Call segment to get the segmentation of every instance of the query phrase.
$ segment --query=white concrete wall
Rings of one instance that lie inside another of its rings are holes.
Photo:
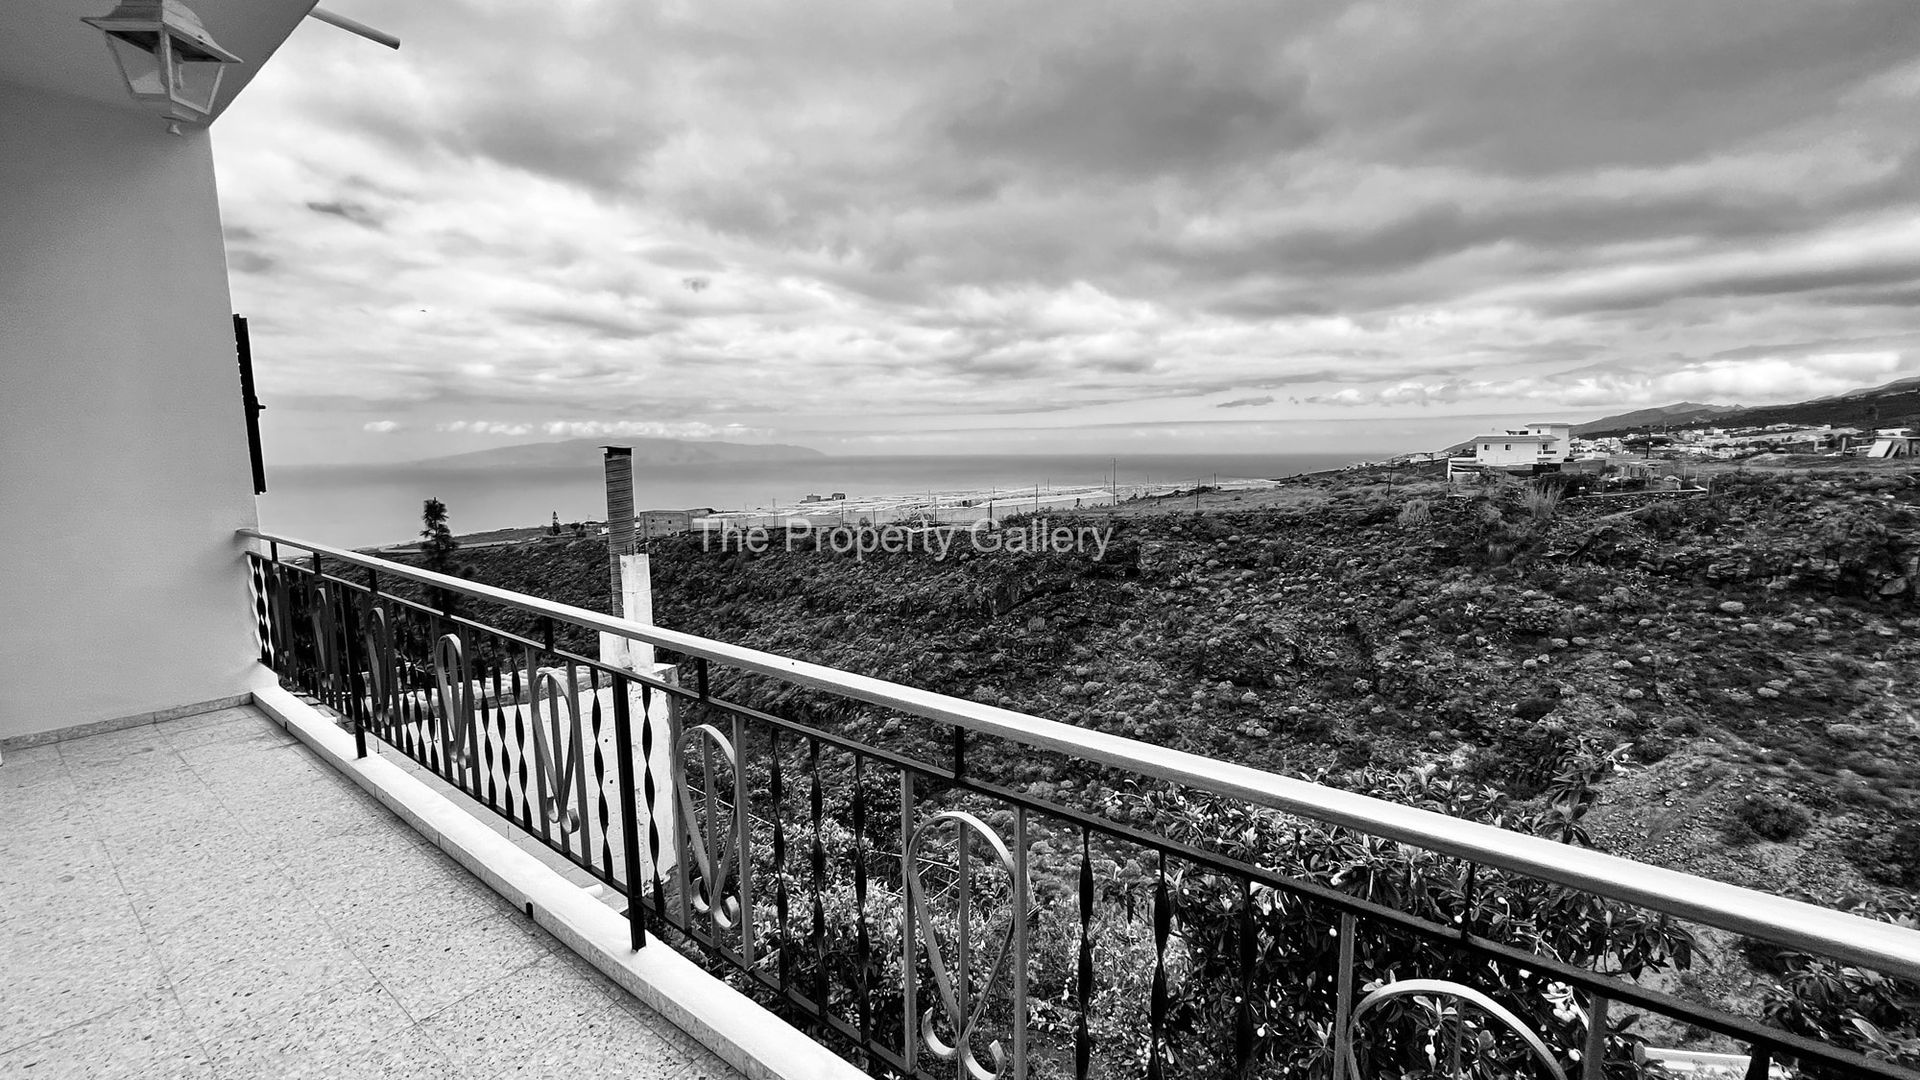
[[[0,561],[0,739],[160,710],[242,693],[254,648],[246,578],[233,530],[256,521],[230,322],[230,302],[208,133],[169,136],[151,115],[0,85]]]
[[[1492,439],[1477,440],[1473,445],[1476,464],[1494,467],[1524,465],[1531,465],[1539,460],[1540,442],[1497,437]]]
[[[1550,424],[1528,424],[1529,430],[1534,433],[1548,436],[1556,441],[1546,446],[1547,455],[1541,460],[1558,461],[1572,461],[1572,430],[1570,424],[1552,423]]]

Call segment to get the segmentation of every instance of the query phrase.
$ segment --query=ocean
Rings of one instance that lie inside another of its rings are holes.
[[[711,508],[729,510],[793,506],[808,494],[861,497],[964,491],[1031,491],[1035,487],[1105,484],[1116,471],[1120,485],[1185,486],[1233,478],[1275,478],[1338,467],[1364,458],[1358,454],[1168,454],[1119,457],[1082,455],[990,456],[846,456],[743,463],[658,466],[635,464],[635,501],[637,509]],[[419,531],[422,501],[436,497],[448,506],[449,523],[457,534],[546,524],[556,511],[562,522],[605,518],[604,480],[598,469],[499,469],[480,471],[410,464],[268,467],[268,492],[258,500],[263,528],[291,537],[351,548],[411,541]]]

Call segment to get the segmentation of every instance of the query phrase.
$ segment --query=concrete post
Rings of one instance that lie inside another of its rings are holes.
[[[641,797],[645,785],[636,783],[636,798],[643,884],[657,872],[663,879],[676,863],[678,843],[675,806],[680,780],[675,764],[676,752],[671,740],[673,703],[665,693],[653,693],[649,710],[638,685],[631,686],[628,701],[635,728],[630,776],[641,777],[643,769],[652,773],[656,794],[652,820],[657,827],[660,847],[659,867],[649,865],[648,811]],[[649,556],[635,553],[634,511],[631,448],[610,446],[604,448],[610,578],[613,615],[650,625],[653,621]],[[657,664],[653,647],[615,634],[601,634],[600,660],[610,666],[670,683],[677,682],[677,670],[671,665]],[[651,757],[644,756],[640,732],[645,722],[650,722],[653,735]],[[610,715],[611,698],[605,703]]]

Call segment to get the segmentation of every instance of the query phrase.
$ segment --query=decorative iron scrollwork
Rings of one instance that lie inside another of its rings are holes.
[[[582,729],[575,696],[566,673],[556,667],[537,668],[529,680],[531,720],[534,734],[535,767],[543,815],[549,823],[555,825],[565,834],[571,834],[580,827],[580,809],[569,805],[583,761]],[[542,724],[541,709],[543,697],[546,702],[546,723]],[[558,753],[563,745],[566,753]]]
[[[279,668],[272,627],[274,607],[270,590],[267,565],[259,556],[250,553],[248,557],[250,598],[255,617],[256,650],[262,663],[271,668]]]
[[[691,742],[700,745],[707,819],[703,824],[694,812],[684,753],[679,766],[678,800],[697,879],[689,895],[694,908],[714,921],[721,929],[732,930],[738,925],[741,913],[736,860],[740,807],[732,805],[723,829],[713,819],[720,802],[715,782],[714,753],[716,749],[732,774],[737,776],[738,760],[734,744],[713,725],[701,724],[686,732],[679,748],[683,753]]]
[[[1008,972],[1009,962],[1024,963],[1024,923],[1017,910],[1025,894],[1023,860],[1017,860],[996,832],[971,813],[956,810],[940,812],[915,829],[904,856],[909,914],[927,959],[938,1001],[954,1034],[950,1043],[937,1035],[934,1006],[923,1010],[920,1019],[920,1041],[937,1059],[955,1063],[974,1080],[993,1080],[1004,1075],[1010,1064],[1001,1040],[993,1039],[987,1047],[991,1068],[980,1061],[973,1044],[996,983]],[[970,865],[971,833],[985,842],[1012,884],[1011,910],[1007,928],[977,999],[973,997],[971,984],[972,918],[976,880]],[[953,965],[948,964],[931,911],[927,886],[922,873],[922,849],[933,832],[950,824],[955,834],[957,919]],[[1026,1003],[1015,1000],[1016,1025]],[[1016,996],[1010,984],[1008,995]]]
[[[437,641],[434,653],[434,667],[441,725],[441,741],[448,772],[457,769],[467,771],[473,769],[477,739],[474,714],[475,691],[460,638],[453,634],[445,634]]]
[[[325,704],[343,712],[349,711],[352,692],[352,675],[350,664],[349,602],[343,591],[334,589],[330,582],[320,581],[313,584],[309,620],[313,639],[314,691]]]
[[[315,676],[323,697],[331,684],[331,675],[334,670],[332,652],[332,642],[328,627],[328,618],[331,606],[331,593],[326,583],[320,582],[313,585],[309,617],[314,652],[313,657]]]
[[[381,608],[373,607],[366,617],[363,639],[368,663],[368,679],[369,717],[376,730],[384,729],[390,724],[394,685],[392,666],[394,661],[394,634],[386,612]]]
[[[1539,1062],[1543,1064],[1555,1080],[1567,1080],[1565,1073],[1541,1037],[1517,1016],[1483,993],[1469,986],[1448,980],[1430,979],[1407,979],[1388,983],[1367,994],[1353,1009],[1348,1020],[1348,1047],[1355,1046],[1360,1022],[1367,1012],[1392,999],[1408,996],[1426,996],[1458,999],[1471,1003],[1519,1036]],[[1349,1080],[1362,1080],[1356,1053],[1348,1049],[1346,1070]]]

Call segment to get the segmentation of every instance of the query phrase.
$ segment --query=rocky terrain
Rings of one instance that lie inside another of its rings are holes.
[[[1462,491],[1402,482],[1388,495],[1377,477],[1355,472],[1307,481],[1286,505],[1053,519],[1114,530],[1107,554],[971,552],[840,555],[814,549],[722,552],[692,536],[653,542],[657,618],[660,624],[1163,744],[1338,783],[1354,769],[1430,764],[1528,799],[1571,760],[1626,748],[1588,824],[1600,847],[1736,881],[1830,898],[1858,887],[1911,886],[1920,870],[1920,830],[1908,823],[1920,789],[1920,748],[1912,706],[1919,648],[1920,483],[1905,473],[1718,476],[1708,497],[1565,500],[1516,484]],[[604,610],[605,552],[599,540],[562,540],[462,553],[477,579]],[[1072,779],[1074,765],[1007,754],[1006,780],[1044,785]]]
[[[1724,471],[1710,477],[1709,493],[1562,498],[1554,488],[1515,483],[1455,488],[1400,472],[1355,470],[1304,478],[1274,492],[1142,503],[1047,524],[1113,530],[1105,552],[978,552],[962,539],[947,552],[841,554],[773,541],[764,552],[725,550],[691,535],[651,542],[659,624],[1165,745],[1382,793],[1381,776],[1411,775],[1499,789],[1535,827],[1552,817],[1551,793],[1604,777],[1566,840],[1824,904],[1911,910],[1920,876],[1920,725],[1911,709],[1920,665],[1920,480],[1903,470]],[[606,611],[605,541],[565,537],[458,553],[474,579]],[[825,706],[818,696],[715,673],[725,696],[942,760],[946,735],[873,709]],[[1756,1010],[1775,977],[1767,957],[1707,931],[1690,970],[1657,976],[1661,984],[1697,999]],[[969,771],[1068,802],[1112,782],[1086,764],[983,741],[969,748]],[[1905,1030],[1909,1009],[1891,998],[1866,1012]],[[1668,1045],[1716,1046],[1699,1032],[1666,1031]],[[1838,1013],[1834,1038],[1859,1041]],[[513,613],[475,612],[515,627]]]

